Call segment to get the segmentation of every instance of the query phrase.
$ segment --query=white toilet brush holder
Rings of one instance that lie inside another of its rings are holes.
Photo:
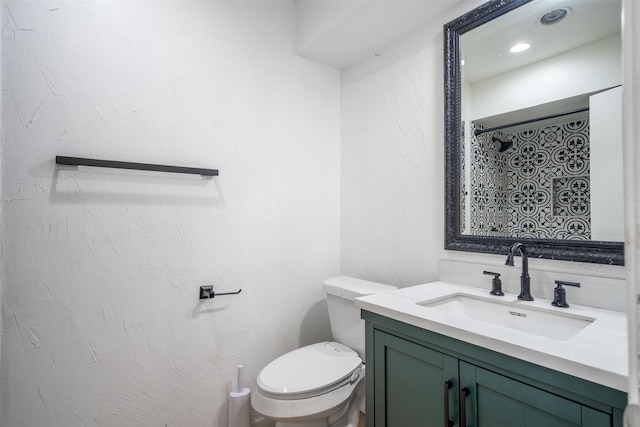
[[[237,375],[236,388],[229,393],[229,408],[228,427],[250,427],[251,419],[250,389],[243,387],[243,365],[239,365],[237,369]]]

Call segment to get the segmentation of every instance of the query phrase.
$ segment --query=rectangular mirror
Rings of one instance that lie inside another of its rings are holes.
[[[504,254],[513,241],[523,241],[534,257],[615,264],[623,264],[624,219],[623,214],[621,47],[621,0],[515,0],[489,2],[445,25],[445,61],[446,249]]]

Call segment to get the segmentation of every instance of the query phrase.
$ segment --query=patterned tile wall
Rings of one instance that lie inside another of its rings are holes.
[[[589,141],[589,119],[584,119],[512,133],[497,131],[488,132],[475,136],[472,123],[471,146],[471,168],[470,203],[471,233],[475,235],[494,236],[509,236],[524,238],[590,240]],[[512,146],[500,153],[500,141],[513,141]]]

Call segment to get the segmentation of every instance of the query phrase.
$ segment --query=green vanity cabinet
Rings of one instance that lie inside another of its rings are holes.
[[[367,401],[366,414],[368,427],[575,427],[622,427],[622,410],[626,403],[626,393],[558,372],[369,312],[363,311],[363,317],[366,321],[367,383]]]

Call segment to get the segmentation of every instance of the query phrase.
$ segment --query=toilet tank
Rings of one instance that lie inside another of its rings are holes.
[[[326,295],[331,329],[334,340],[348,346],[358,353],[364,361],[365,337],[365,324],[360,315],[360,309],[354,306],[354,298],[381,292],[387,292],[397,289],[397,287],[346,276],[338,276],[324,281],[323,288]]]

